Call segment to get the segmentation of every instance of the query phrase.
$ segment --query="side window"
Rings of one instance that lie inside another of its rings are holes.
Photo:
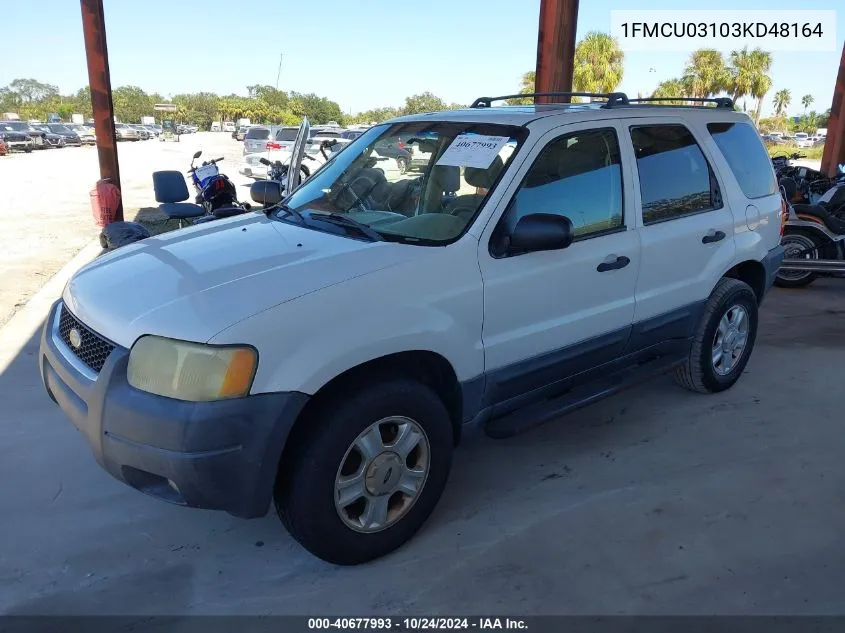
[[[513,198],[506,215],[507,226],[512,229],[521,216],[533,213],[551,213],[568,217],[572,221],[575,238],[585,238],[624,226],[623,211],[621,161],[617,136],[613,128],[581,131],[559,137],[548,143],[531,167]]]
[[[708,124],[707,128],[729,165],[746,197],[750,199],[765,197],[778,192],[771,162],[757,132],[750,123],[736,122],[717,122]]]
[[[650,126],[632,127],[630,131],[636,158],[642,202],[643,223],[648,225],[722,207],[721,196],[717,182],[707,161],[690,131],[684,125],[654,125]]]

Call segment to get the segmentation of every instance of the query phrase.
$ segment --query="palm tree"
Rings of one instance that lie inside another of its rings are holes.
[[[804,107],[805,113],[806,115],[806,111],[809,106],[814,102],[814,98],[812,95],[808,94],[802,97],[801,101]]]
[[[522,94],[527,94],[536,92],[536,71],[528,71],[522,75],[519,93]],[[533,98],[528,97],[526,98],[518,98],[510,99],[506,102],[510,105],[529,105],[534,102]]]
[[[624,54],[620,48],[616,39],[605,33],[594,31],[589,33],[576,45],[573,79],[573,87],[575,91],[607,93],[614,91],[622,81]]]
[[[687,87],[683,81],[679,79],[671,79],[659,83],[651,96],[653,98],[658,98],[681,97],[688,96],[686,91]],[[675,105],[681,105],[685,103],[682,101],[669,101],[668,104]]]
[[[776,114],[778,117],[782,116],[791,102],[791,92],[787,89],[781,89],[774,94],[774,102]]]
[[[729,80],[729,74],[726,69],[723,57],[719,51],[712,49],[700,49],[693,52],[688,61],[684,73],[683,80],[687,86],[690,96],[704,98],[717,94],[727,87]]]
[[[750,51],[746,48],[739,51],[733,51],[730,56],[728,91],[735,102],[742,97],[751,96],[756,99],[755,122],[759,122],[763,99],[771,87],[771,80],[769,73],[772,63],[771,54],[759,48]]]

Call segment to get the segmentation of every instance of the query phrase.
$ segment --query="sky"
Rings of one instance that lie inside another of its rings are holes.
[[[246,86],[257,83],[275,85],[281,56],[280,90],[317,93],[339,103],[344,112],[351,113],[377,107],[402,105],[406,96],[430,90],[447,102],[468,103],[477,97],[518,92],[522,73],[535,69],[539,0],[429,0],[410,2],[391,0],[326,0],[244,3],[220,0],[104,0],[112,86],[133,85],[166,96],[186,92],[246,93]],[[38,0],[38,13],[49,16],[49,28],[4,28],[0,44],[0,87],[22,76],[57,85],[63,93],[72,93],[88,83],[80,7],[76,0]],[[801,95],[812,94],[816,102],[810,108],[821,112],[829,108],[845,35],[845,7],[840,0],[810,0],[800,6],[810,9],[838,9],[835,52],[773,52],[772,87],[764,102],[763,116],[771,115],[773,92],[784,87],[792,90],[791,115],[802,114]],[[658,82],[680,76],[689,53],[631,52],[625,54],[624,80],[618,89],[631,95],[650,94]],[[610,32],[610,10],[634,8],[630,0],[581,0],[578,19],[578,39],[591,30]],[[794,0],[694,0],[688,8],[761,10],[761,19],[772,9],[801,9]],[[24,1],[0,0],[3,24],[32,24],[32,10]],[[677,9],[678,0],[636,0],[636,9]]]

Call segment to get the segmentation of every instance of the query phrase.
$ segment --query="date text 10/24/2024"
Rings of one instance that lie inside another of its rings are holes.
[[[361,630],[384,631],[459,630],[527,630],[528,626],[524,619],[516,618],[488,617],[410,617],[398,618],[382,617],[366,618],[357,617],[353,618],[309,618],[307,624],[309,630]]]

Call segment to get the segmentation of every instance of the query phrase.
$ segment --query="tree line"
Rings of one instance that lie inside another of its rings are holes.
[[[247,118],[256,123],[295,125],[306,115],[312,124],[324,124],[334,120],[341,124],[379,122],[392,117],[423,112],[464,107],[460,104],[448,104],[429,91],[407,97],[403,106],[378,108],[350,116],[345,115],[335,101],[314,94],[282,91],[268,85],[247,85],[247,96],[233,94],[221,96],[211,92],[178,94],[169,99],[156,92],[148,93],[136,86],[120,86],[112,91],[115,116],[122,122],[139,122],[142,116],[162,116],[154,110],[155,104],[174,103],[177,111],[164,115],[180,123],[191,123],[207,130],[213,121],[226,121]],[[69,120],[72,114],[81,114],[87,119],[92,116],[90,87],[86,86],[74,93],[62,95],[57,86],[32,79],[21,78],[0,89],[0,112],[15,112],[23,119],[45,120],[51,113],[56,113],[64,120]]]

